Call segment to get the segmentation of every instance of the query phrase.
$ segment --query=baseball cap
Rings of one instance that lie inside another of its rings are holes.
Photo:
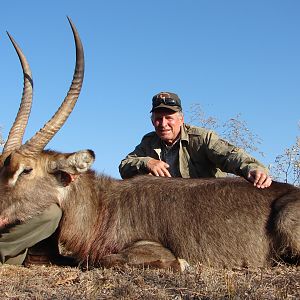
[[[182,109],[181,105],[181,101],[177,94],[169,92],[161,92],[152,97],[152,110],[149,112],[152,112],[158,109],[163,108],[169,109],[175,112],[181,111]]]

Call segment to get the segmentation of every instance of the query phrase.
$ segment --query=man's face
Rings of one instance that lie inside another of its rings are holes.
[[[180,132],[180,128],[184,121],[183,116],[180,112],[175,112],[171,110],[165,109],[161,109],[154,111],[152,114],[152,123],[158,136],[167,144],[170,145],[174,143],[178,137]]]

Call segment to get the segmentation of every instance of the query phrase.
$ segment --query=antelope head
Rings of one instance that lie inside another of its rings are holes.
[[[32,104],[33,84],[31,71],[28,63],[20,48],[8,32],[8,35],[17,53],[20,60],[23,72],[24,82],[22,98],[18,113],[11,129],[7,140],[0,156],[0,220],[4,218],[9,220],[14,219],[22,220],[27,216],[23,216],[14,217],[15,212],[21,204],[30,201],[34,198],[38,197],[37,201],[41,201],[45,194],[49,197],[59,198],[58,192],[59,188],[69,185],[73,180],[74,176],[87,171],[94,161],[95,156],[92,150],[85,150],[73,153],[60,153],[52,151],[45,151],[44,148],[63,125],[72,111],[80,94],[84,76],[84,58],[83,47],[78,33],[72,21],[68,18],[74,36],[76,51],[76,61],[75,68],[71,85],[67,94],[61,105],[49,121],[31,138],[23,144],[22,142],[24,133],[28,120]]]

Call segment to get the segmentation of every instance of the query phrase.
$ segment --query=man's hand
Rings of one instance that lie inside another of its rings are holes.
[[[171,177],[171,175],[168,170],[169,166],[168,164],[162,161],[154,159],[150,159],[147,164],[147,167],[151,174],[155,176],[167,177]]]
[[[9,224],[9,222],[8,218],[4,217],[0,217],[0,228],[4,227]]]
[[[248,177],[247,179],[251,182],[258,188],[266,188],[270,186],[272,182],[272,181],[271,177],[261,170],[257,169],[258,170],[251,170],[248,175]]]

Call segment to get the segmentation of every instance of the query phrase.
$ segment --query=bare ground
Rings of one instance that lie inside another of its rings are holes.
[[[93,269],[84,271],[78,268],[51,266],[32,266],[28,267],[4,265],[0,269],[0,299],[7,299],[179,299],[296,299],[300,299],[300,267],[279,266],[274,268],[262,269],[249,269],[219,270],[199,265],[182,274],[169,271],[131,268],[127,267],[120,269]]]

